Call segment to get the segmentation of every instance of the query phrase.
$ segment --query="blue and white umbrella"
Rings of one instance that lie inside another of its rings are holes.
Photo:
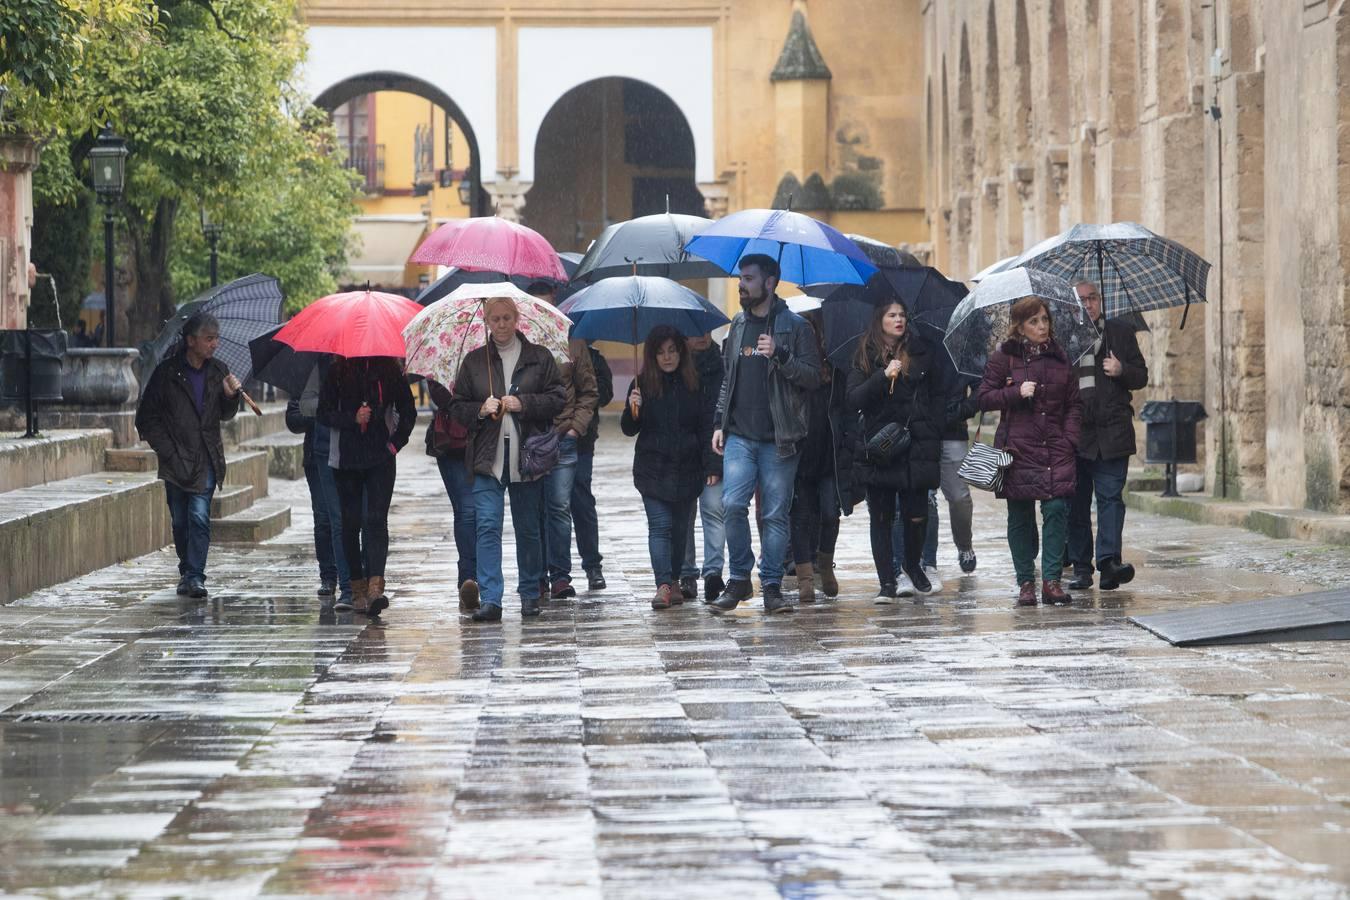
[[[765,254],[778,260],[783,280],[796,284],[837,283],[863,284],[878,269],[854,242],[835,229],[808,216],[787,210],[752,209],[734,213],[716,221],[688,241],[686,250],[714,263],[729,275],[735,273],[742,258],[749,254]]]

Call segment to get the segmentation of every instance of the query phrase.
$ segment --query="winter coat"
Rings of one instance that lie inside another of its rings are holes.
[[[1082,414],[1076,373],[1059,345],[1051,341],[1036,352],[1025,342],[1010,339],[990,356],[978,393],[981,410],[1002,412],[994,444],[1012,454],[1014,460],[1006,472],[1003,488],[996,496],[1006,499],[1039,500],[1073,497],[1076,484],[1076,451],[1079,441]],[[1020,385],[1029,380],[1038,386],[1030,401],[1020,396]]]
[[[589,349],[590,359],[596,380],[598,393],[597,412],[592,418],[587,430],[578,440],[578,453],[585,455],[593,455],[598,438],[600,417],[598,412],[613,400],[614,393],[612,372],[604,356],[592,346]]]
[[[1146,387],[1148,380],[1148,369],[1138,345],[1134,329],[1121,320],[1105,319],[1102,344],[1096,357],[1095,390],[1083,399],[1082,429],[1077,453],[1084,458],[1109,460],[1135,455],[1136,449],[1131,392]],[[1103,366],[1106,355],[1113,352],[1122,365],[1121,374],[1114,378],[1106,376]]]
[[[809,323],[789,309],[784,301],[775,296],[770,305],[769,328],[776,345],[775,355],[770,359],[768,382],[769,403],[777,452],[780,457],[792,456],[797,450],[797,444],[807,433],[807,395],[820,384],[820,358],[816,337]],[[745,325],[745,312],[734,316],[722,346],[725,373],[714,418],[714,429],[723,430],[729,418],[728,408],[734,393]]]
[[[554,426],[559,433],[565,435],[568,430],[575,431],[578,436],[586,434],[598,413],[598,387],[587,349],[582,344],[575,360],[562,365],[560,370],[566,393],[566,397],[563,410],[555,417]]]
[[[188,367],[185,353],[180,353],[159,364],[152,374],[138,407],[135,424],[140,437],[150,445],[158,457],[158,477],[191,493],[202,493],[206,491],[208,466],[218,487],[224,482],[226,468],[220,423],[234,417],[239,410],[240,397],[228,398],[222,384],[229,373],[225,365],[214,359],[207,360],[202,414],[198,413],[191,386],[185,371]]]
[[[854,484],[904,491],[929,490],[939,486],[942,435],[945,419],[945,398],[934,389],[932,370],[935,362],[929,344],[911,335],[907,341],[908,373],[899,377],[892,383],[885,373],[885,365],[877,365],[869,375],[855,365],[848,377],[847,407],[862,413],[862,429],[853,453]],[[908,428],[912,440],[907,453],[895,456],[887,465],[878,465],[869,460],[865,451],[866,443],[891,422]]]
[[[452,416],[469,429],[465,461],[471,473],[492,477],[500,432],[506,419],[480,418],[479,413],[483,403],[489,396],[501,398],[512,393],[521,400],[522,410],[514,415],[521,445],[531,437],[553,427],[553,420],[562,410],[566,401],[566,391],[558,365],[547,349],[529,342],[522,333],[516,332],[521,345],[519,357],[510,384],[504,378],[502,358],[490,338],[486,345],[470,352],[461,364],[453,389]]]
[[[410,387],[398,363],[391,357],[336,359],[329,369],[321,387],[318,408],[318,421],[331,429],[329,464],[332,468],[354,470],[373,468],[390,460],[406,445],[416,421],[416,409]],[[355,418],[363,402],[371,408],[371,417],[363,431]]]
[[[708,476],[722,474],[721,457],[711,450],[712,416],[711,394],[703,390],[690,391],[677,371],[662,375],[662,393],[658,398],[644,394],[639,416],[635,419],[626,402],[621,419],[621,429],[626,436],[637,436],[633,466],[634,484],[642,496],[669,502],[676,502],[694,499],[701,494]],[[631,383],[625,397],[633,391]]]

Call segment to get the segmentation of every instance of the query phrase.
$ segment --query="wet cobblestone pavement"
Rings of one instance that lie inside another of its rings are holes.
[[[1072,608],[1014,610],[1001,506],[982,496],[976,513],[978,572],[958,579],[950,545],[941,547],[947,590],[924,602],[875,607],[864,515],[845,520],[839,556],[842,598],[768,620],[756,601],[718,619],[698,604],[652,612],[643,513],[629,476],[630,448],[608,421],[596,469],[609,590],[547,605],[543,617],[524,625],[510,603],[502,627],[462,625],[455,610],[450,509],[429,458],[405,454],[392,516],[391,609],[382,624],[320,615],[304,482],[272,481],[273,494],[295,501],[293,528],[263,546],[213,549],[209,601],[178,599],[172,553],[157,553],[0,606],[0,890],[11,896],[175,896],[700,897],[839,896],[1344,897],[1350,879],[1350,652],[1340,642],[1176,650],[1125,621],[1137,612],[1295,592],[1350,581],[1350,553],[1130,513],[1126,543],[1141,575],[1124,591],[1084,594]]]

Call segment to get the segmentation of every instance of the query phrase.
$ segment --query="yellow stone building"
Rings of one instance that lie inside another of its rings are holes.
[[[305,10],[310,45],[304,81],[318,104],[330,110],[368,187],[356,227],[364,242],[352,279],[412,290],[429,271],[405,265],[408,255],[426,230],[451,217],[495,212],[537,228],[561,251],[583,250],[608,223],[666,209],[716,217],[736,209],[787,203],[841,228],[894,244],[927,243],[921,156],[923,49],[921,0],[632,0],[401,0],[374,4],[360,0],[309,0]]]

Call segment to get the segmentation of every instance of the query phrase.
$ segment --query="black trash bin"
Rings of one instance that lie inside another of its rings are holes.
[[[67,333],[62,330],[13,329],[0,331],[0,399],[25,404],[27,413],[27,436],[36,436],[37,430],[33,404],[39,402],[57,402],[63,400],[62,383],[63,358],[67,349]]]
[[[1168,400],[1146,402],[1138,418],[1146,424],[1145,463],[1164,464],[1167,468],[1167,483],[1162,496],[1178,496],[1176,489],[1176,468],[1178,464],[1197,462],[1196,424],[1208,416],[1200,402]]]

